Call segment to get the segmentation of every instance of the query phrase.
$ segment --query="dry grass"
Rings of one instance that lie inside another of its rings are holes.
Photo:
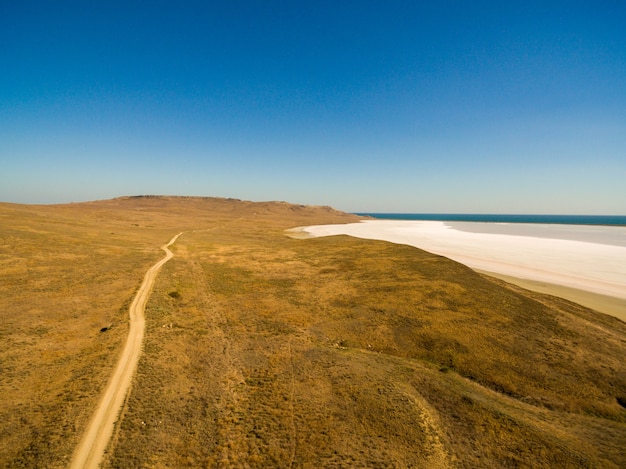
[[[343,237],[301,240],[286,238],[283,229],[299,225],[346,221],[351,219],[325,209],[211,199],[141,198],[57,207],[0,206],[0,274],[9,281],[2,283],[2,382],[0,463],[8,467],[62,467],[68,459],[124,340],[126,308],[145,271],[160,255],[157,248],[178,231],[187,231],[172,249],[176,256],[161,271],[148,307],[145,348],[134,385],[105,464],[111,467],[625,467],[626,411],[617,399],[626,400],[626,324],[560,299],[533,293],[478,274],[444,258],[409,247]],[[114,325],[103,334],[100,327]]]

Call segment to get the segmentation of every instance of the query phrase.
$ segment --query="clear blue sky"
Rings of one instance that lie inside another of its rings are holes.
[[[626,214],[626,1],[554,1],[236,1],[0,1],[0,202],[49,203],[92,200],[139,194],[203,195],[330,205],[348,211]]]

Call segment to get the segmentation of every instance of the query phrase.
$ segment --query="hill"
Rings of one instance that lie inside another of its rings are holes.
[[[108,201],[52,206],[0,205],[0,395],[0,465],[4,467],[66,467],[127,337],[127,308],[146,270],[163,255],[159,247],[178,232],[185,232],[171,248],[175,256],[161,271],[146,310],[147,328],[139,370],[105,462],[106,467],[626,467],[626,323],[559,298],[533,293],[475,272],[445,258],[406,246],[341,237],[300,240],[286,237],[284,230],[293,226],[354,221],[356,217],[324,207],[298,206],[280,202],[257,203],[228,199],[173,197],[127,197]]]

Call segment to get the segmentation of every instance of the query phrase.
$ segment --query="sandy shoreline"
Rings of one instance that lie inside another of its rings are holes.
[[[592,292],[534,280],[522,279],[492,272],[483,271],[475,269],[480,273],[503,280],[507,282],[535,292],[543,293],[563,298],[595,310],[618,318],[626,323],[626,300],[610,296],[602,295]]]
[[[378,220],[368,220],[363,222],[340,225],[326,225],[302,227],[300,231],[314,237],[344,234],[361,238],[382,240],[409,245],[450,258],[482,272],[491,274],[529,289],[563,297],[626,321],[626,229],[622,227],[606,227],[584,228],[565,225],[558,227],[547,225],[528,226],[524,224],[500,226],[488,223]]]

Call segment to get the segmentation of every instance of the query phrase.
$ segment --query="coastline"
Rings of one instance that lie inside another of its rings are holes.
[[[358,223],[301,227],[291,231],[301,239],[305,233],[313,237],[345,234],[361,238],[381,240],[410,245],[460,262],[475,270],[534,291],[558,296],[626,321],[626,229],[616,226],[617,232],[608,227],[582,228],[576,225],[562,225],[559,234],[549,227],[541,237],[542,226],[531,227],[512,224],[494,227],[491,223],[466,222],[376,220],[367,220]]]
[[[528,290],[559,297],[592,309],[594,310],[617,318],[626,323],[626,300],[612,296],[603,295],[588,291],[545,282],[537,280],[524,279],[502,274],[474,269],[481,274],[499,279]]]

